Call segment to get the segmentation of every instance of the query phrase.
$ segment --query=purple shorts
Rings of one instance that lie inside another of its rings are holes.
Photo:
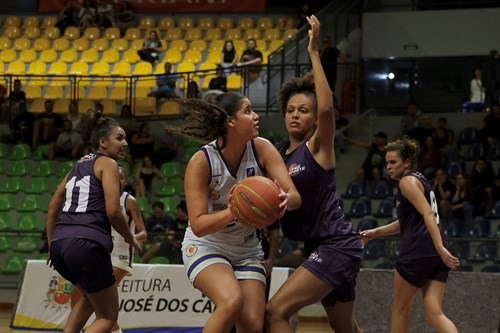
[[[115,280],[110,254],[103,246],[95,242],[81,238],[66,238],[52,241],[50,248],[50,256],[52,264],[59,274],[74,285],[78,285],[88,294],[100,291],[114,284]]]
[[[400,276],[409,283],[418,288],[422,288],[428,280],[435,280],[441,282],[446,283],[448,277],[449,269],[443,262],[439,256],[435,256],[431,257],[427,257],[408,260],[398,260],[396,264],[396,269]]]
[[[347,245],[344,239],[343,245],[339,246],[334,240],[328,240],[323,242],[312,252],[308,258],[302,265],[302,266],[333,287],[335,289],[321,301],[324,306],[334,306],[337,301],[344,303],[355,300],[355,291],[356,279],[360,269],[363,255],[363,246],[358,237],[354,237]]]

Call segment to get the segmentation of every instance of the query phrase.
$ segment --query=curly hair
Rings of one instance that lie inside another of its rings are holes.
[[[309,73],[301,77],[296,77],[285,83],[281,88],[278,94],[277,99],[280,111],[284,117],[285,113],[286,115],[287,106],[289,99],[297,94],[301,93],[309,96],[314,105],[313,110],[315,112],[317,112],[317,101],[315,93],[315,86],[313,74]]]
[[[102,138],[106,138],[109,136],[113,129],[120,126],[116,120],[112,118],[108,117],[104,117],[101,111],[96,111],[89,109],[87,113],[90,119],[90,142],[93,148],[97,150],[100,146],[99,141]]]
[[[405,135],[402,138],[396,141],[388,143],[385,147],[386,152],[392,151],[396,151],[401,158],[405,161],[410,160],[412,169],[417,169],[418,156],[421,149],[419,143],[415,140],[411,139],[409,136]]]
[[[205,142],[212,140],[218,137],[223,137],[223,142],[222,147],[226,146],[227,122],[227,117],[235,115],[240,108],[242,101],[245,97],[239,93],[229,92],[210,97],[206,100],[196,99],[180,99],[176,101],[181,105],[182,123],[179,127],[169,126],[166,128],[172,131],[201,140]]]

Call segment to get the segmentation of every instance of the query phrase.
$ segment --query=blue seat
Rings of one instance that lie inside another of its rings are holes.
[[[450,179],[454,180],[457,174],[461,173],[464,174],[465,172],[465,163],[462,161],[458,160],[456,161],[452,161],[448,166],[448,174]]]
[[[342,198],[352,198],[354,199],[359,198],[366,195],[365,188],[365,183],[362,181],[353,180],[348,183],[346,191],[343,195],[342,193]]]
[[[450,244],[451,253],[455,255],[457,257],[463,260],[466,260],[470,258],[470,246],[469,242],[465,241],[458,241]]]
[[[490,221],[479,217],[480,218],[476,218],[469,232],[469,236],[475,238],[485,238],[489,237],[490,233],[491,223]]]
[[[443,231],[445,235],[445,236],[457,238],[462,236],[462,234],[464,226],[464,221],[462,220],[449,220]]]
[[[352,203],[349,212],[345,215],[348,217],[364,217],[367,215],[371,215],[371,201],[368,199],[362,198],[358,198],[360,199],[355,199]]]
[[[394,215],[394,211],[395,207],[394,200],[392,199],[386,198],[388,199],[383,199],[380,203],[378,210],[378,211],[373,214],[374,217],[381,218],[386,218],[393,217]]]
[[[469,161],[475,161],[479,159],[480,157],[484,157],[484,147],[482,143],[478,142],[475,142],[468,146],[467,152],[465,156],[465,159]]]
[[[376,183],[371,191],[369,192],[368,197],[372,199],[383,199],[392,196],[392,189],[391,187],[386,180],[381,180],[377,182]]]
[[[495,243],[491,242],[484,242],[479,245],[474,256],[468,260],[471,260],[469,261],[483,262],[487,260],[493,260],[491,261],[497,260],[498,256],[497,255],[497,247]]]
[[[384,256],[385,252],[385,242],[380,240],[372,240],[365,245],[365,248],[364,259],[370,260],[374,260]]]
[[[494,204],[493,209],[492,207],[491,211],[487,211],[484,217],[488,219],[500,219],[500,200],[497,200]]]
[[[373,229],[378,227],[378,223],[377,220],[370,218],[366,218],[359,221],[357,228],[357,231],[360,232],[364,230],[366,230]]]

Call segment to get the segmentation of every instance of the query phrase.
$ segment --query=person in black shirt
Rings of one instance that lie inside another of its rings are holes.
[[[49,144],[55,142],[59,133],[63,132],[64,121],[62,116],[53,112],[53,104],[52,100],[45,100],[45,112],[39,114],[35,122],[34,127],[32,147],[34,149],[41,144]]]
[[[27,107],[25,101],[20,101],[18,108],[18,113],[10,123],[10,127],[11,133],[1,138],[3,142],[12,143],[24,143],[30,145],[32,144],[33,128],[34,128],[35,116],[33,113],[27,111]]]
[[[331,36],[325,35],[322,41],[322,48],[320,51],[320,57],[330,88],[335,92],[335,87],[337,76],[337,64],[339,59],[343,62],[347,61],[347,55],[341,52],[336,46],[332,46]]]

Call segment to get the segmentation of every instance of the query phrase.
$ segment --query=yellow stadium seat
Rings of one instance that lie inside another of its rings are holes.
[[[128,41],[125,39],[120,39],[122,38],[113,40],[111,47],[111,48],[121,52],[128,50]]]
[[[242,34],[240,29],[234,28],[230,29],[229,28],[226,32],[225,37],[226,40],[230,39],[231,40],[240,39],[242,38]]]
[[[103,114],[111,116],[116,116],[117,114],[117,106],[115,101],[106,99],[106,100],[101,101],[101,102],[103,106]]]
[[[10,49],[4,49],[6,50],[2,50],[0,54],[0,60],[5,63],[9,63],[15,61],[17,57],[16,53],[14,50]]]
[[[210,43],[208,51],[213,51],[222,52],[223,48],[224,48],[225,42],[224,40],[218,39],[219,40],[214,40]],[[217,62],[218,63],[220,60]]]
[[[199,28],[189,28],[186,32],[184,38],[187,41],[191,41],[195,40],[203,38],[202,37],[202,30]]]
[[[57,57],[57,52],[53,49],[48,49],[43,51],[42,51],[40,55],[39,60],[43,61],[46,63],[51,63],[56,61]]]
[[[248,17],[243,17],[239,19],[237,24],[237,28],[241,30],[246,30],[254,28],[254,22],[252,18]]]
[[[134,101],[134,105],[135,115],[148,114],[155,114],[156,112],[156,98],[154,97],[147,97],[143,98],[135,98]]]
[[[74,49],[63,50],[59,58],[59,61],[62,61],[67,63],[71,63],[77,61],[78,57],[78,53]]]
[[[140,20],[138,28],[142,30],[146,30],[153,29],[156,27],[156,22],[154,18],[150,17],[144,17],[141,19]]]
[[[90,109],[94,110],[95,109],[95,105],[93,101],[92,100],[84,99],[80,99],[78,102],[78,109],[80,113],[88,113],[86,112]]]
[[[294,21],[295,20],[291,17],[287,16],[288,17],[283,17],[279,18],[277,22],[275,27],[281,30],[284,30],[293,28],[295,24]]]
[[[268,59],[270,52],[271,51],[267,51],[263,50],[264,51],[261,51],[263,55],[262,65],[263,64],[268,64]]]
[[[184,62],[189,62],[195,64],[197,64],[201,62],[202,58],[203,57],[201,51],[189,50],[185,52]]]
[[[34,41],[33,47],[35,51],[41,52],[50,48],[50,40],[46,38],[39,38]]]
[[[186,62],[184,61],[179,64],[177,68],[177,72],[181,73],[188,72],[194,72],[196,69],[195,64],[191,62]]]
[[[60,114],[64,114],[68,113],[70,104],[70,99],[64,98],[58,98],[54,103],[54,112]]]
[[[116,63],[113,68],[112,75],[121,75],[126,76],[130,75],[131,71],[131,64],[125,61],[121,61],[117,63]]]
[[[136,82],[136,88],[142,87],[149,88],[147,89],[151,88],[156,87],[156,77],[154,76],[140,76]]]
[[[180,40],[175,40],[171,42],[170,47],[170,49],[177,50],[181,52],[183,52],[187,50],[187,43],[185,40],[179,39]]]
[[[119,86],[117,87],[115,86],[111,88],[109,99],[116,101],[122,101],[126,99],[127,97],[127,88],[123,86]]]
[[[219,64],[221,60],[221,52],[219,51],[209,51],[207,58],[207,62],[216,63],[214,64]]]
[[[103,61],[98,61],[100,62],[96,62],[92,67],[92,70],[90,71],[90,75],[99,75],[97,76],[109,75],[109,64]]]
[[[236,51],[238,55],[241,55],[246,48],[246,42],[243,40],[233,40],[233,43]]]
[[[243,85],[243,80],[241,76],[234,74],[232,74],[227,77],[227,89],[230,90],[238,90],[242,89]]]
[[[84,51],[88,49],[89,47],[89,41],[86,37],[82,37],[74,40],[72,46],[76,51]]]
[[[70,26],[66,28],[64,34],[65,37],[71,40],[74,40],[80,38],[80,29],[76,27]]]
[[[174,101],[166,100],[168,101],[163,102],[161,107],[160,110],[159,115],[176,115],[180,114],[180,104]]]
[[[121,35],[120,30],[119,28],[115,27],[109,27],[111,28],[107,28],[104,33],[104,38],[111,40],[119,39]]]
[[[193,28],[194,28],[194,20],[190,17],[184,17],[180,18],[178,23],[178,27],[183,30],[187,30]]]
[[[31,43],[29,39],[22,37],[24,38],[19,38],[14,41],[14,43],[13,47],[16,51],[20,51],[25,50],[30,48]]]
[[[260,30],[256,29],[247,29],[244,34],[244,38],[245,40],[252,39],[252,38],[257,40],[260,39],[261,39],[261,34]]]
[[[15,39],[20,37],[21,35],[21,30],[19,27],[15,26],[9,26],[5,28],[4,36],[11,39]]]
[[[25,74],[26,67],[24,62],[19,60],[18,60],[10,63],[6,71],[4,72],[7,74]]]
[[[88,93],[88,98],[92,100],[102,100],[107,99],[107,88],[103,86],[91,86]]]
[[[47,73],[53,75],[66,75],[67,73],[67,64],[64,62],[57,61],[52,63]],[[57,78],[52,77],[51,80],[50,84],[53,85],[67,85],[68,83],[68,77],[60,78],[55,77]]]
[[[85,62],[80,62],[82,61],[78,62],[75,62],[72,64],[70,69],[68,73],[74,75],[87,75],[88,73],[88,64]]]
[[[207,44],[205,40],[197,39],[198,40],[194,40],[190,43],[190,47],[188,47],[192,50],[203,52],[207,49]]]
[[[58,38],[54,40],[52,48],[56,51],[63,51],[69,49],[70,44],[68,39],[65,37],[61,37],[63,38]]]
[[[203,17],[205,18],[201,18],[198,22],[198,27],[204,31],[205,31],[214,27],[214,21],[212,18],[208,17]]]
[[[4,37],[0,37],[0,50],[4,50],[12,48],[11,47],[11,40],[8,38]]]
[[[207,75],[203,80],[201,87],[203,90],[207,90],[211,89],[209,87],[210,80],[217,77],[216,75]]]
[[[30,39],[35,39],[39,37],[40,37],[40,29],[37,27],[32,26],[25,29],[24,36],[24,37]]]
[[[175,20],[171,17],[166,17],[159,20],[158,29],[161,30],[167,30],[175,27]]]
[[[166,39],[167,41],[171,41],[178,40],[182,39],[182,30],[179,28],[174,28],[167,30],[164,39]]]
[[[45,103],[46,99],[44,98],[37,98],[32,102],[29,110],[33,113],[39,113],[44,112],[45,108]]]
[[[261,30],[265,30],[272,29],[274,25],[272,18],[268,17],[263,17],[259,19],[258,20],[255,27]]]
[[[122,60],[132,64],[137,62],[141,60],[136,50],[130,49],[123,54],[123,56]]]
[[[187,89],[187,85],[189,81],[195,81],[198,85],[199,88],[200,86],[200,77],[196,76],[190,76],[188,81],[187,77],[181,79],[181,81],[180,86],[179,84],[180,89],[184,90]]]
[[[67,89],[67,93],[65,94],[64,98],[71,99],[76,98],[77,100],[82,99],[84,99],[86,96],[86,90],[84,86],[83,85],[82,87],[80,83],[77,87],[76,92],[73,85],[72,84],[71,89]],[[74,93],[75,93],[77,94],[75,96]]]
[[[230,17],[221,17],[217,22],[217,27],[222,30],[226,30],[231,29],[234,27],[234,23],[232,18]]]
[[[294,38],[297,33],[298,30],[295,28],[288,28],[290,29],[286,29],[283,35],[282,39],[290,39]]]
[[[118,62],[120,56],[117,50],[111,49],[109,49],[105,51],[102,56],[102,60],[110,64]]]
[[[124,38],[129,41],[132,41],[137,39],[141,39],[141,31],[137,28],[128,28],[125,33],[125,37]]]
[[[29,16],[25,18],[23,22],[23,28],[34,27],[39,27],[40,25],[40,20],[38,17],[34,16]]]
[[[130,50],[137,50],[135,51],[142,49],[144,43],[143,40],[137,39],[139,40],[136,40],[132,41],[130,46]],[[127,50],[129,49],[127,46]]]
[[[215,40],[222,39],[222,33],[220,29],[218,28],[211,28],[206,31],[204,39],[207,41],[211,41]]]
[[[36,60],[37,56],[36,51],[33,49],[28,49],[22,51],[19,57],[19,59],[27,63],[30,63]]]
[[[262,52],[267,51],[267,42],[265,40],[257,39],[256,42],[256,49]]]
[[[20,27],[21,25],[21,18],[18,16],[9,16],[11,17],[7,17],[5,23],[5,27],[15,26],[16,27]]]
[[[274,40],[270,42],[269,48],[268,50],[272,52],[280,48],[284,43],[284,41],[282,40]]]
[[[154,71],[154,74],[157,75],[164,74],[164,68],[166,61],[161,63],[156,64]]]
[[[27,85],[25,90],[26,98],[30,100],[36,99],[37,98],[41,98],[41,86],[35,85]]]
[[[109,43],[107,39],[105,38],[98,38],[100,39],[95,39],[92,44],[92,48],[96,50],[101,52],[109,49]]]
[[[94,49],[89,49],[84,51],[83,51],[81,56],[79,60],[84,62],[91,63],[97,62],[99,58],[99,56],[98,52]]]
[[[55,86],[49,85],[46,90],[44,94],[44,97],[47,99],[52,99],[56,100],[62,98],[63,98],[63,96],[64,88],[61,86]]]
[[[182,55],[180,51],[176,50],[168,50],[165,54],[165,56],[163,60],[165,62],[169,62],[175,65],[176,64],[182,61]]]
[[[44,29],[43,37],[51,40],[56,39],[60,37],[60,32],[58,28],[56,27],[48,27]]]
[[[273,28],[275,29],[268,29],[264,31],[263,39],[267,41],[281,40],[280,39],[281,33],[279,29]]]
[[[47,70],[46,69],[46,63],[42,61],[35,61],[30,64],[28,69],[26,73],[32,75],[42,75],[46,74]]]
[[[99,28],[95,27],[89,27],[85,29],[83,36],[87,38],[89,40],[94,40],[100,38],[101,32]]]
[[[210,62],[209,63],[208,61],[201,64],[200,65],[198,69],[198,70],[203,71],[215,71],[217,67],[216,63]]]
[[[46,29],[46,28],[55,26],[56,22],[57,24],[58,18],[55,16],[48,16],[46,17],[45,17],[42,23],[41,28]]]
[[[151,63],[143,61],[142,61],[137,64],[136,65],[133,72],[133,75],[147,75],[152,74],[152,67]]]
[[[149,87],[144,87],[138,86],[140,87],[136,87],[134,91],[134,97],[139,98],[144,97],[148,97],[148,95],[151,91],[151,88]]]

